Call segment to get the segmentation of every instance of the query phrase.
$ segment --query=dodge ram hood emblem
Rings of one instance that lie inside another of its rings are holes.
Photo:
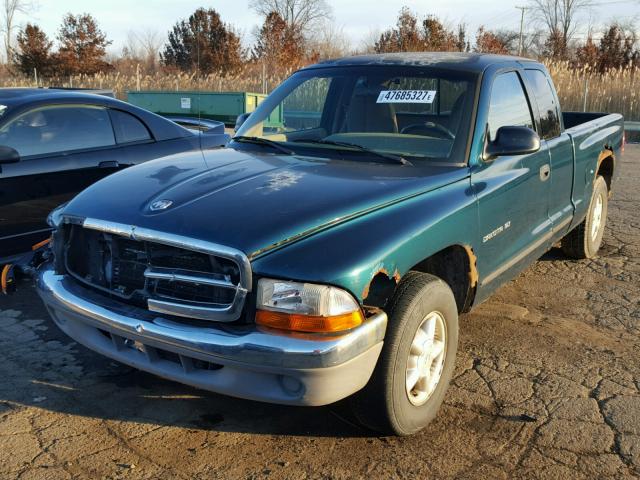
[[[150,211],[155,211],[164,210],[170,207],[173,203],[173,200],[163,199],[162,200],[158,200],[153,202],[150,206]]]

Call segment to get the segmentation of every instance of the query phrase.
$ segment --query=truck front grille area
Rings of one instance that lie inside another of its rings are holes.
[[[130,349],[139,353],[145,356],[147,361],[152,363],[163,362],[169,362],[182,369],[186,373],[190,373],[194,371],[214,371],[222,369],[223,365],[211,362],[204,361],[196,358],[176,353],[163,349],[154,347],[129,338],[118,335],[112,333],[101,329],[96,330],[107,339],[111,341],[116,350]]]
[[[81,225],[64,225],[69,231],[65,232],[64,265],[66,272],[83,284],[130,305],[164,313],[204,320],[232,321],[239,318],[247,288],[243,285],[240,267],[235,260],[218,255],[136,238],[132,239],[117,233],[86,228]]]

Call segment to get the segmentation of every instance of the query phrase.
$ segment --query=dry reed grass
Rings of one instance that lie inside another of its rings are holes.
[[[545,62],[554,81],[563,110],[568,111],[576,111],[613,112],[622,113],[626,120],[640,120],[640,68],[629,68],[621,70],[612,70],[603,74],[588,68],[575,69],[563,62]],[[586,103],[585,100],[585,88],[586,90]]]
[[[622,112],[627,120],[640,120],[640,69],[636,68],[613,70],[603,74],[588,68],[572,68],[567,62],[545,62],[554,80],[563,109],[567,111],[582,111],[586,105],[585,111],[614,112]],[[181,73],[177,74],[159,73],[150,75],[122,74],[118,72],[48,79],[39,83],[45,86],[56,86],[112,89],[118,98],[126,99],[126,92],[130,90],[189,90],[269,92],[291,73],[285,72],[265,75],[253,66],[249,65],[235,76],[225,77],[214,75],[199,78],[194,74]],[[0,86],[34,86],[34,79],[7,76],[0,79]],[[585,104],[585,87],[587,91]]]

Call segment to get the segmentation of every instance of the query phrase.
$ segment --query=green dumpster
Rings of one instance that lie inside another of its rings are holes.
[[[211,119],[221,121],[230,126],[234,125],[237,117],[242,114],[253,112],[257,107],[268,95],[263,94],[244,92],[177,91],[128,91],[127,96],[127,102],[163,116],[178,116]],[[271,127],[283,126],[282,110],[279,106],[272,113],[265,125]]]

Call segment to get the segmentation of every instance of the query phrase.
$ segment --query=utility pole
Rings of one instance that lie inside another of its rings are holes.
[[[527,7],[521,6],[517,6],[514,8],[521,10],[521,16],[520,29],[519,40],[518,55],[520,56],[522,55],[523,43],[523,36],[524,18],[525,12],[527,9]]]

